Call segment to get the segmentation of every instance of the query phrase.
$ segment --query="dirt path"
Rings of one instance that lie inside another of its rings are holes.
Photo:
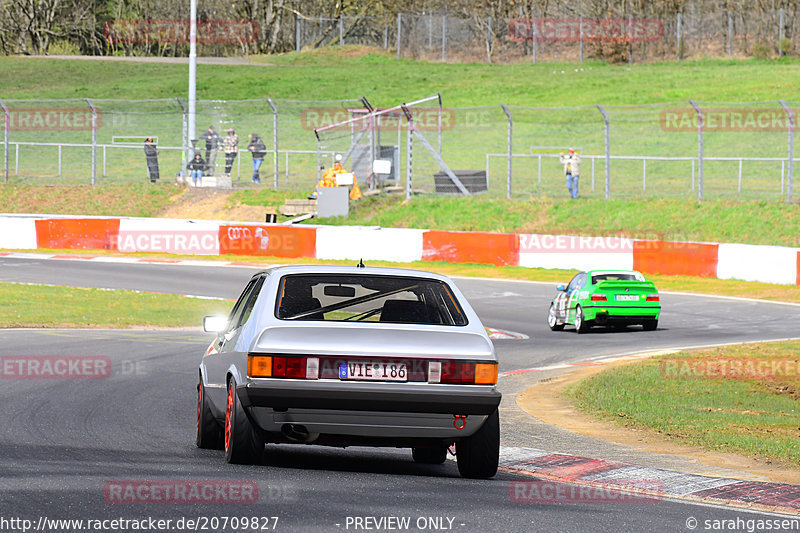
[[[615,364],[581,368],[529,388],[517,396],[517,404],[530,415],[546,423],[575,433],[629,446],[649,452],[686,457],[701,464],[752,473],[757,476],[764,476],[774,482],[794,484],[800,484],[800,473],[796,466],[782,463],[759,457],[717,452],[704,449],[700,447],[678,444],[655,432],[644,429],[627,428],[611,422],[601,421],[575,409],[563,395],[564,387],[611,367],[626,363],[622,362]]]
[[[188,189],[164,211],[158,215],[164,218],[172,218],[206,220],[225,220],[247,222],[265,222],[266,208],[257,206],[240,205],[232,207],[227,206],[231,192],[205,189]]]

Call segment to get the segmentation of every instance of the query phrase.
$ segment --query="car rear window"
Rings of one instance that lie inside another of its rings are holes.
[[[645,281],[643,277],[636,273],[603,273],[601,274],[597,274],[592,276],[592,284],[595,284],[601,281]]]
[[[451,288],[442,281],[423,278],[392,276],[358,275],[303,275],[285,275],[280,282],[275,312],[277,318],[285,320],[351,321],[462,326],[467,324],[467,319]]]

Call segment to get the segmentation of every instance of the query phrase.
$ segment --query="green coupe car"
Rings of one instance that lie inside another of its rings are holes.
[[[645,330],[653,330],[657,328],[661,308],[659,295],[653,283],[646,280],[641,273],[634,271],[612,270],[594,270],[578,273],[565,288],[562,284],[557,286],[558,294],[551,303],[548,314],[548,325],[553,331],[561,330],[568,324],[574,325],[577,333],[584,333],[594,326],[623,326],[641,324]]]

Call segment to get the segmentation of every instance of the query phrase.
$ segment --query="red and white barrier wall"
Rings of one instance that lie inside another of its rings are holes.
[[[0,215],[0,249],[93,249],[126,252],[150,252],[193,255],[235,255],[375,261],[410,262],[418,260],[567,269],[635,269],[647,274],[682,275],[800,285],[800,248],[731,244],[642,240],[617,237],[607,237],[442,231],[394,228],[339,226],[300,226],[141,218],[66,217],[41,215]]]

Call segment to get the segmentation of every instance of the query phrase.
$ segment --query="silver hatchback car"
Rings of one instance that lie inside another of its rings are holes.
[[[253,463],[262,459],[265,443],[295,443],[340,446],[352,445],[410,447],[415,462],[441,464],[454,443],[459,472],[466,478],[491,478],[497,471],[499,451],[499,403],[502,395],[496,390],[499,363],[492,343],[473,308],[450,279],[434,273],[390,268],[332,266],[284,266],[260,272],[249,281],[228,317],[206,317],[203,329],[217,334],[200,363],[199,372],[196,446],[224,450],[228,463]]]

